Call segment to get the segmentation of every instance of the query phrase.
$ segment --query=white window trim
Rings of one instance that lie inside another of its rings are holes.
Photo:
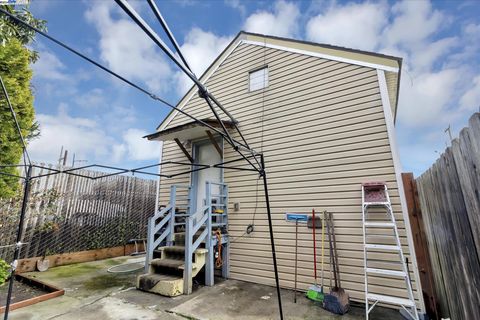
[[[249,92],[253,92],[261,90],[268,88],[269,84],[269,70],[268,65],[265,65],[265,66],[249,71],[248,75],[249,77]],[[251,86],[252,84],[252,78],[251,78],[254,73],[261,72],[259,71],[263,71],[263,83],[259,82],[259,87],[254,88],[253,90]]]

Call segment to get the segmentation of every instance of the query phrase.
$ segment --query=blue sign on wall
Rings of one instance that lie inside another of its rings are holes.
[[[308,217],[308,215],[307,214],[299,213],[286,213],[285,218],[286,221],[289,222],[294,222],[298,221],[300,223],[307,223]]]

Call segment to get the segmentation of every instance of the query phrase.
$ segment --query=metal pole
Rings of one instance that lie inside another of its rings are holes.
[[[20,213],[20,218],[17,232],[16,243],[13,261],[11,267],[11,271],[8,291],[6,305],[5,307],[4,320],[8,319],[10,305],[16,269],[22,243],[24,222],[26,213],[29,195],[31,183],[31,177],[32,165],[29,165],[26,173],[22,205]]]
[[[297,263],[298,245],[298,219],[296,219],[295,222],[296,233],[295,238],[295,278],[294,283],[295,281],[294,288],[294,303],[298,302],[297,301]]]
[[[262,168],[261,169],[261,176],[263,177],[265,197],[266,204],[269,229],[271,244],[272,255],[274,267],[274,271],[277,291],[278,303],[279,311],[280,315],[280,319],[283,320],[283,313],[280,288],[277,263],[275,247],[271,213],[268,190],[267,177],[265,169],[264,155],[262,153],[260,156]]]

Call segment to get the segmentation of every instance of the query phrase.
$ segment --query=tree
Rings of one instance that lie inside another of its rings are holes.
[[[38,57],[38,53],[26,46],[34,40],[35,33],[14,21],[5,15],[0,15],[0,75],[4,82],[12,104],[17,116],[24,137],[29,138],[38,135],[38,125],[35,121],[35,115],[33,103],[34,99],[31,86],[32,72],[30,64],[35,62]],[[2,92],[0,96],[0,164],[17,164],[21,161],[22,153],[22,144],[18,134],[5,97]],[[18,178],[0,175],[0,198],[10,197],[14,196],[18,189]],[[14,13],[23,20],[41,29],[45,29],[45,21],[36,19],[31,14],[26,8],[18,11],[11,6],[0,6],[5,10]],[[18,169],[12,168],[0,169],[11,174],[16,174]]]

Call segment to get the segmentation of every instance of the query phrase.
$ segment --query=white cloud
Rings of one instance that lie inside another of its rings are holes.
[[[130,80],[137,81],[141,81],[146,84],[149,89],[155,91],[165,91],[168,87],[171,80],[172,72],[166,59],[153,42],[135,23],[125,18],[114,19],[113,15],[116,8],[112,2],[103,2],[96,3],[87,10],[85,14],[86,19],[95,26],[100,36],[99,46],[101,59],[106,62],[109,68]]]
[[[158,159],[160,153],[161,145],[158,141],[149,141],[143,138],[148,133],[139,129],[128,129],[123,135],[123,142],[120,146],[116,146],[117,150],[119,153],[117,156],[122,154],[122,152],[130,158],[128,159],[141,161],[144,160],[154,160]]]
[[[40,58],[32,66],[33,72],[35,77],[40,79],[55,80],[65,80],[68,78],[64,72],[65,67],[63,63],[60,61],[56,55],[49,51],[42,50],[38,53]]]
[[[463,110],[467,110],[468,112],[479,111],[480,109],[480,75],[478,75],[472,81],[473,85],[463,94],[460,100],[460,105]]]
[[[355,48],[369,50],[374,50],[378,45],[381,39],[379,35],[387,22],[387,14],[386,6],[380,3],[368,3],[356,4],[352,3],[344,6],[332,6],[327,11],[316,16],[309,20],[306,27],[307,38],[312,41]]]
[[[199,28],[193,28],[187,35],[184,42],[181,46],[181,50],[187,61],[197,76],[200,77],[203,73],[232,40],[232,37],[226,37],[218,36],[210,32],[205,31]],[[181,94],[185,93],[192,85],[193,83],[188,77],[181,72],[177,72],[176,75],[178,92]]]
[[[84,93],[78,94],[74,97],[75,101],[79,106],[88,108],[92,108],[104,106],[106,101],[105,100],[105,91],[99,88],[95,88],[91,90]]]
[[[384,33],[383,39],[387,45],[395,44],[396,45],[404,45],[415,46],[419,45],[423,46],[423,42],[429,38],[434,33],[439,31],[443,25],[447,24],[448,18],[436,10],[432,10],[431,2],[427,1],[402,1],[396,3],[392,9],[392,13],[395,17],[393,23],[387,27]]]
[[[239,11],[241,15],[245,15],[246,11],[246,6],[239,0],[224,0],[225,4],[230,7]]]
[[[108,136],[104,129],[94,121],[90,119],[79,117],[73,117],[67,114],[67,105],[61,104],[56,115],[37,114],[37,119],[40,124],[41,135],[39,139],[34,140],[29,144],[29,149],[33,159],[39,161],[53,163],[57,163],[57,157],[62,146],[69,151],[70,154],[76,153],[77,159],[87,159],[91,161],[108,156],[110,152],[110,146],[114,143],[114,139]]]
[[[420,50],[416,50],[412,52],[410,60],[412,67],[418,71],[430,71],[436,61],[437,61],[451,50],[458,45],[458,38],[454,37],[448,37],[432,42],[423,44]]]
[[[452,119],[452,114],[448,108],[453,100],[457,88],[457,84],[462,74],[461,70],[455,69],[447,69],[436,72],[421,74],[413,79],[413,86],[406,77],[402,77],[400,104],[398,114],[400,121],[410,126],[430,126],[443,125],[448,119]]]
[[[114,128],[115,124],[105,126],[105,121],[81,117],[75,117],[68,114],[68,106],[62,102],[59,107],[56,115],[37,114],[37,119],[40,124],[41,134],[40,138],[32,141],[29,146],[29,151],[35,161],[51,163],[56,163],[61,147],[69,151],[70,157],[74,154],[77,159],[87,160],[91,163],[124,163],[130,161],[137,161],[157,159],[160,153],[160,144],[156,142],[150,142],[143,138],[147,133],[140,129],[128,129],[119,133]],[[128,113],[130,109],[117,107],[112,110],[119,110]]]
[[[273,13],[268,11],[258,11],[248,17],[245,22],[244,27],[246,31],[270,35],[285,37],[292,37],[297,35],[299,30],[299,24],[300,12],[297,4],[284,1],[277,1],[274,6]]]

